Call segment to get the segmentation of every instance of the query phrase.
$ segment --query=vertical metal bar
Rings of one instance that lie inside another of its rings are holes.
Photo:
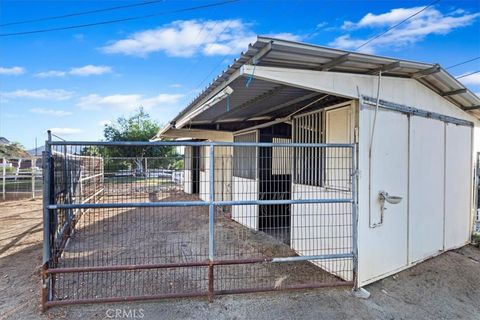
[[[31,160],[31,183],[32,199],[35,199],[35,184],[36,166],[36,158],[32,157]]]
[[[51,233],[50,228],[51,224],[50,217],[50,210],[47,208],[50,204],[50,180],[51,144],[50,146],[51,138],[51,132],[47,130],[48,138],[45,144],[45,150],[43,154],[43,225],[43,270],[45,271],[48,269],[51,258],[51,239],[50,235]],[[42,281],[43,279],[41,296],[42,302],[42,310],[45,310],[45,303],[50,299],[51,291],[50,280],[52,276],[47,274],[46,272],[43,272]]]
[[[5,202],[6,198],[6,159],[4,156],[3,160],[2,177],[2,198]]]
[[[209,210],[209,260],[214,260],[214,213],[215,209],[213,203],[215,199],[214,191],[215,193],[215,173],[214,175],[215,167],[214,165],[215,161],[214,143],[210,144],[209,161],[210,168],[209,183],[209,203],[210,201]]]
[[[354,289],[358,289],[358,216],[357,183],[357,179],[358,175],[356,155],[357,153],[357,148],[355,143],[351,149],[351,160],[352,164],[351,175],[351,180],[352,200],[353,198],[352,207],[352,242],[353,264],[353,273]]]
[[[208,287],[210,299],[211,300],[213,299],[214,291],[214,267],[213,262],[215,254],[215,243],[214,226],[215,220],[214,218],[215,208],[214,204],[215,198],[215,144],[212,143],[210,146],[209,158],[209,165],[210,169],[209,180],[210,185],[209,190],[209,202],[210,200],[209,209],[209,262],[210,260],[208,275],[209,284]]]

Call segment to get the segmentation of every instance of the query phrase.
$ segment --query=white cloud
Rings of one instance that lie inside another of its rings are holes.
[[[166,105],[169,106],[175,105],[184,96],[181,94],[161,94],[151,97],[145,97],[139,94],[131,94],[127,95],[123,94],[119,94],[106,96],[102,96],[95,94],[91,94],[81,98],[77,105],[83,109],[88,110],[98,110],[106,108],[110,108],[119,111],[132,111],[141,106],[148,110],[153,107]]]
[[[443,13],[433,7],[430,7],[416,16],[363,47],[360,51],[369,52],[374,52],[380,48],[391,48],[398,49],[421,41],[426,37],[430,35],[444,35],[449,33],[455,29],[467,26],[473,23],[480,15],[480,13],[471,14],[459,9],[449,13]],[[352,30],[367,28],[381,28],[385,29],[394,25],[405,19],[421,9],[420,7],[415,7],[411,8],[401,8],[393,9],[386,13],[378,14],[369,13],[357,22],[346,21],[343,25],[343,29]],[[347,49],[355,49],[368,40],[370,38],[358,38],[354,37],[350,34],[345,34],[337,38],[328,45],[340,48]]]
[[[386,13],[375,15],[377,14],[369,13],[363,17],[360,21],[356,23],[349,21],[345,21],[341,29],[353,29],[365,27],[370,27],[389,26],[398,23],[403,20],[414,14],[422,9],[422,7],[413,7],[411,8],[399,8],[393,9]]]
[[[24,89],[8,92],[2,93],[2,96],[9,98],[28,98],[32,99],[51,100],[65,100],[70,99],[73,94],[73,92],[60,89],[49,89],[29,90]]]
[[[85,65],[87,66],[72,68],[68,71],[56,70],[51,70],[43,72],[38,73],[33,76],[41,78],[56,77],[63,77],[67,75],[81,76],[100,75],[107,73],[111,73],[113,69],[109,66],[105,66]]]
[[[457,77],[460,82],[461,82],[465,85],[467,85],[480,86],[480,73],[474,73],[470,75],[467,74],[473,73],[471,72],[467,72],[463,74],[458,76]],[[467,75],[468,75],[469,76],[464,76]]]
[[[69,72],[69,74],[74,75],[80,76],[101,75],[106,73],[110,73],[112,72],[112,68],[108,66],[103,66],[87,65],[82,67],[72,68]]]
[[[52,133],[57,135],[64,136],[70,135],[79,134],[83,132],[83,130],[78,128],[60,127],[56,127],[58,128],[50,128],[49,131],[50,129]]]
[[[104,52],[111,54],[121,54],[145,57],[149,54],[155,52],[165,52],[168,56],[185,57],[190,57],[196,54],[201,54],[210,56],[217,55],[237,54],[246,48],[250,42],[254,42],[256,38],[256,34],[250,29],[250,25],[239,19],[232,19],[228,20],[209,20],[205,21],[197,20],[181,20],[153,29],[146,30],[135,33],[124,39],[110,42],[100,49]],[[297,39],[297,36],[289,33],[280,33],[279,36],[283,36],[291,39]]]
[[[24,68],[22,67],[14,66],[14,67],[7,68],[9,67],[0,67],[0,75],[18,75],[23,74],[26,72]]]
[[[175,84],[171,84],[170,87],[175,88],[179,88],[183,87],[183,85],[179,83],[173,83]]]
[[[38,114],[51,115],[51,116],[60,117],[67,116],[72,114],[72,112],[68,112],[68,111],[52,109],[42,108],[34,108],[30,109],[30,112]]]
[[[34,76],[40,78],[57,77],[62,77],[66,75],[66,73],[65,71],[53,70],[49,70],[51,71],[40,72],[35,74]]]

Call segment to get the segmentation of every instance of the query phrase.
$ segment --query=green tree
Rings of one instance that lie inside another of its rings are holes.
[[[131,158],[136,168],[136,173],[142,175],[145,173],[144,164],[145,157],[153,157],[160,158],[151,163],[157,167],[173,169],[178,169],[179,164],[178,161],[179,156],[175,147],[145,145],[143,146],[113,146],[85,149],[83,153],[88,155],[101,154],[108,162],[108,158],[114,157]],[[160,125],[150,117],[151,116],[142,109],[144,108],[139,108],[137,112],[129,117],[120,117],[114,123],[105,125],[104,130],[104,136],[106,141],[113,142],[118,141],[147,142],[159,131]]]

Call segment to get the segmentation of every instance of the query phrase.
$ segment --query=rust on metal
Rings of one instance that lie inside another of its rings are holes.
[[[215,294],[214,285],[214,265],[211,260],[210,264],[209,262],[208,271],[208,288],[209,298],[209,302],[213,302],[213,298]]]
[[[41,276],[42,280],[41,295],[41,312],[45,312],[47,308],[48,298],[48,291],[49,293],[48,286],[48,276],[49,278],[47,264],[42,265]]]

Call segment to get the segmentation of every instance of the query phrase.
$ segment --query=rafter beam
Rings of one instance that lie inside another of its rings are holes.
[[[467,89],[463,88],[464,89],[460,89],[446,92],[441,93],[441,96],[449,96],[465,93],[467,92]]]
[[[211,120],[213,122],[232,116],[249,107],[253,104],[268,98],[287,88],[287,86],[281,85],[278,86],[247,101],[232,109],[231,111],[222,113],[222,114],[216,117]]]
[[[349,59],[349,53],[348,53],[334,59],[331,61],[322,65],[318,70],[321,71],[327,71],[345,62]]]
[[[441,68],[439,64],[435,64],[435,65],[431,67],[417,72],[412,74],[412,78],[416,79],[424,77],[441,71]]]
[[[400,61],[397,61],[392,63],[384,65],[381,67],[373,69],[372,70],[367,73],[373,75],[380,73],[378,72],[386,72],[391,71],[400,67]]]
[[[259,63],[263,57],[269,53],[272,49],[272,45],[273,41],[270,41],[269,43],[260,50],[250,59],[248,63],[250,64],[254,64],[255,65]]]
[[[309,99],[314,98],[322,94],[323,93],[313,92],[294,99],[290,100],[278,105],[273,106],[269,108],[265,109],[258,113],[257,114],[258,116],[270,113],[281,109],[288,106],[296,104]],[[245,118],[244,120],[248,119],[249,118]]]
[[[480,109],[480,105],[475,105],[473,106],[465,107],[461,108],[465,111],[477,110]]]

